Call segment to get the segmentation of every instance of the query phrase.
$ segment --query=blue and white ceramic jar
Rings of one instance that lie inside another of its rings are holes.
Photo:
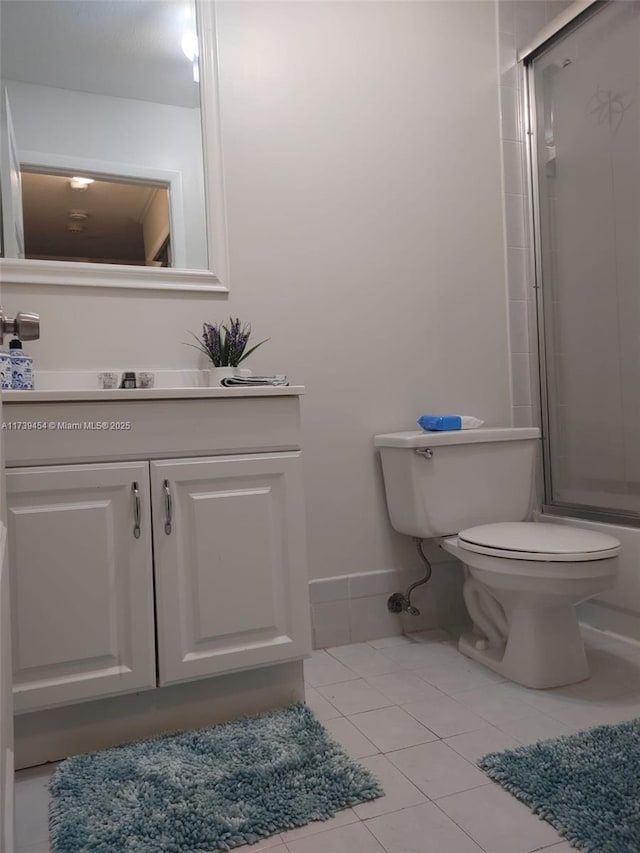
[[[9,349],[10,349],[11,371],[11,388],[15,390],[34,390],[33,371],[33,365],[32,358],[24,353],[22,349],[22,344],[20,340],[15,339],[10,342]]]
[[[12,389],[12,366],[11,357],[8,353],[0,351],[0,389],[4,391]]]

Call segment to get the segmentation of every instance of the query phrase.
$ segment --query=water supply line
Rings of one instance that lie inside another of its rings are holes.
[[[411,584],[404,595],[402,592],[395,592],[388,598],[387,605],[389,611],[393,613],[400,613],[405,612],[412,616],[416,616],[420,615],[420,610],[411,603],[411,595],[416,588],[427,583],[431,579],[432,568],[430,563],[423,550],[423,539],[414,536],[414,541],[421,560],[424,564],[426,569],[425,577]]]

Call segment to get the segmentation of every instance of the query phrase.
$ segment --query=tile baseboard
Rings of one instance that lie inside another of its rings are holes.
[[[392,570],[359,573],[312,580],[309,585],[314,648],[318,649],[435,628],[442,628],[462,623],[467,618],[462,595],[462,567],[458,561],[434,563],[432,577],[428,584],[417,589],[411,599],[421,611],[419,616],[398,615],[388,612],[387,601],[390,594],[399,590],[404,592],[411,583],[420,578],[420,573]]]

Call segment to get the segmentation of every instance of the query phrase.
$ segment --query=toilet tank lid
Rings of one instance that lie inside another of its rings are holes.
[[[490,427],[474,429],[443,431],[426,431],[422,430],[390,433],[375,436],[375,447],[385,447],[414,448],[473,443],[499,442],[528,439],[540,439],[540,432],[539,428]]]

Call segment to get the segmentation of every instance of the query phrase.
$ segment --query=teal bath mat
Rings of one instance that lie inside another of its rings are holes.
[[[487,754],[478,763],[479,767],[558,830],[572,845],[585,853],[640,853],[640,719],[615,725],[605,725],[586,731],[503,752]]]
[[[206,853],[233,848],[314,820],[325,820],[341,809],[382,795],[382,790],[370,772],[348,758],[304,704],[296,704],[278,711],[246,718],[205,729],[157,737],[95,753],[80,755],[64,761],[56,770],[51,781],[50,832],[52,853]]]

